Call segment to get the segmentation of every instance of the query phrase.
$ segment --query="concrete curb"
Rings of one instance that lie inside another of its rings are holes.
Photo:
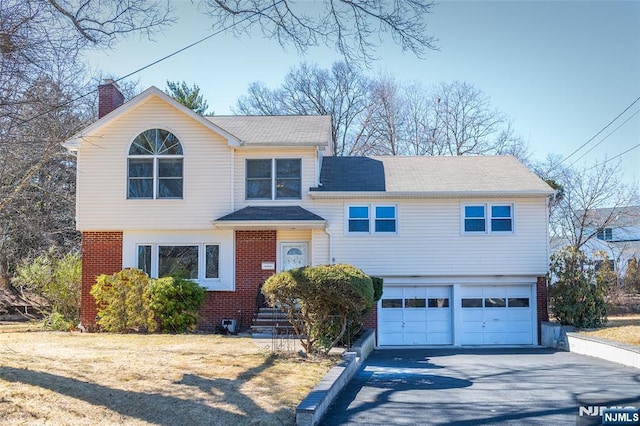
[[[335,398],[355,374],[365,360],[373,350],[375,346],[375,335],[374,330],[367,330],[363,336],[346,352],[342,355],[343,361],[331,369],[319,383],[296,408],[296,425],[303,426],[314,426],[319,422]]]
[[[574,332],[566,333],[568,344],[568,351],[599,358],[607,360],[628,366],[640,369],[640,348],[633,346],[602,339],[584,336]]]

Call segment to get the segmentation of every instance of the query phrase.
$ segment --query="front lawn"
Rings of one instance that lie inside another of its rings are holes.
[[[13,331],[0,334],[0,418],[2,424],[42,424],[91,425],[95,424],[228,425],[295,424],[295,408],[333,365],[334,360],[323,358],[307,359],[295,354],[275,355],[267,347],[255,345],[251,338],[211,335],[127,335]]]
[[[581,334],[620,342],[628,344],[640,346],[640,315],[634,314],[636,315],[627,315],[611,317],[608,318],[608,322],[606,326],[597,330],[581,331]]]

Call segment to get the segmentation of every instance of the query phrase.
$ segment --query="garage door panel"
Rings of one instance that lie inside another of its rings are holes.
[[[508,330],[507,321],[494,320],[492,321],[485,321],[484,326],[484,331],[487,332],[505,332]]]
[[[507,338],[507,333],[493,332],[485,332],[484,334],[483,343],[489,345],[500,345],[508,343]]]
[[[443,322],[450,323],[451,319],[451,309],[438,309],[430,308],[428,312],[429,323],[438,322]]]
[[[420,322],[425,322],[427,318],[426,309],[414,309],[410,308],[404,310],[404,315],[405,321]]]
[[[531,310],[526,308],[519,308],[515,309],[509,309],[508,313],[507,318],[510,321],[531,321]]]
[[[449,344],[453,342],[452,331],[451,287],[443,286],[432,287],[426,286],[407,286],[403,287],[392,287],[386,288],[379,309],[379,342],[380,346],[389,345],[414,345],[437,344]]]
[[[422,333],[409,332],[404,334],[404,341],[403,343],[407,345],[422,345],[427,344],[427,336],[426,332]]]
[[[383,318],[384,322],[394,321],[397,321],[402,322],[403,320],[403,313],[401,309],[381,309],[380,314],[382,320]]]
[[[531,333],[531,322],[525,321],[512,321],[514,322],[509,322],[509,326],[508,331],[511,333],[517,333],[526,332]]]
[[[532,294],[532,286],[493,286],[460,286],[460,300],[456,302],[460,308],[461,324],[461,345],[474,345],[533,344],[533,318],[531,302]]]
[[[451,339],[451,335],[450,331],[442,332],[436,332],[430,331],[428,335],[428,344],[437,345],[446,345],[452,343]]]
[[[462,322],[483,322],[484,318],[484,314],[482,308],[462,308],[461,312],[461,316]]]
[[[430,320],[427,324],[427,330],[431,333],[443,333],[445,332],[450,333],[451,327],[450,322],[446,321],[436,321]]]

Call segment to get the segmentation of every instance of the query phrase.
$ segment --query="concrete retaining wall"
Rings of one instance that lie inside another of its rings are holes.
[[[363,362],[373,350],[375,346],[375,335],[374,330],[368,330],[352,347],[349,351],[343,354],[343,361],[339,364],[331,369],[321,381],[298,406],[296,410],[296,424],[300,426],[313,426],[318,423],[335,398],[339,393],[355,374]]]
[[[600,358],[632,367],[640,369],[640,348],[633,346],[623,344],[585,336],[577,333],[567,333],[568,347],[569,351],[581,354]]]
[[[563,326],[559,324],[550,322],[541,322],[541,345],[547,347],[568,351],[567,332],[574,332],[575,328],[571,326]]]

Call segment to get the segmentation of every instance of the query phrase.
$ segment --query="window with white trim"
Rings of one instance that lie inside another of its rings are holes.
[[[219,279],[219,256],[220,248],[219,244],[186,244],[180,245],[158,244],[139,244],[137,248],[137,267],[153,278],[178,275],[192,280],[201,281],[215,280]]]
[[[602,228],[597,230],[597,232],[596,236],[598,240],[609,241],[613,240],[613,237],[612,228],[608,227],[604,228]]]
[[[349,205],[346,212],[347,218],[346,231],[350,234],[393,234],[397,233],[397,205]]]
[[[253,200],[301,199],[302,190],[301,159],[248,159],[246,162],[246,200]]]
[[[463,233],[470,234],[479,233],[477,234],[496,233],[512,233],[514,229],[514,208],[512,204],[470,204],[462,206],[463,224]]]
[[[150,129],[141,133],[132,141],[127,158],[127,170],[128,178],[127,199],[181,199],[183,195],[183,151],[182,146],[177,137],[169,131],[162,129]]]

